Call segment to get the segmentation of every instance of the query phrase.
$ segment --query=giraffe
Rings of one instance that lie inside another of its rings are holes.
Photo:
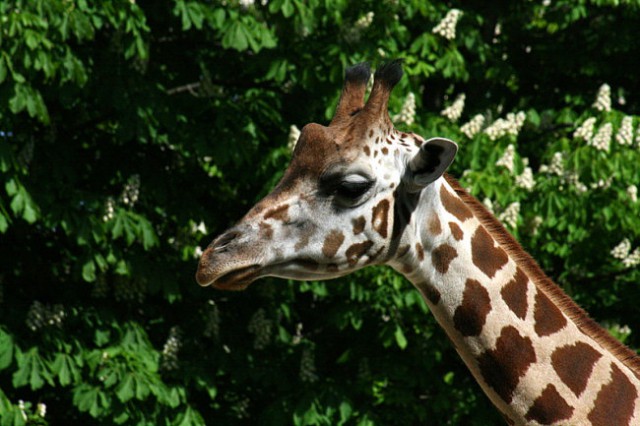
[[[457,144],[445,138],[425,139],[416,134],[396,131],[388,115],[388,99],[393,88],[402,76],[401,60],[381,65],[374,74],[374,83],[366,103],[364,98],[371,71],[366,63],[348,67],[336,112],[328,127],[313,123],[304,126],[287,170],[272,192],[256,204],[237,224],[214,240],[201,256],[196,276],[198,284],[224,290],[241,290],[260,277],[273,276],[299,280],[320,280],[342,276],[371,264],[387,264],[405,276],[415,286],[478,383],[509,424],[552,425],[640,425],[640,362],[635,353],[615,340],[553,283],[492,214],[445,172],[457,153]]]

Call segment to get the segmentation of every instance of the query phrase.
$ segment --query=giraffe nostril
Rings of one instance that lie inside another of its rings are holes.
[[[215,252],[220,252],[224,250],[229,244],[239,236],[240,236],[240,232],[232,230],[233,231],[228,231],[219,237],[211,244],[210,248]]]

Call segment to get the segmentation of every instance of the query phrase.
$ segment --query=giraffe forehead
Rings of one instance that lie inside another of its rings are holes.
[[[357,133],[352,130],[341,128],[326,127],[312,122],[303,128],[293,153],[293,157],[285,176],[287,180],[303,178],[318,178],[327,170],[337,165],[348,166],[356,160],[362,150],[362,142],[360,137],[356,137]]]

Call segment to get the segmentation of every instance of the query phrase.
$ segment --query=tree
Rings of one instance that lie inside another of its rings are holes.
[[[460,141],[461,151],[452,171],[481,200],[485,200],[555,280],[619,338],[637,348],[640,242],[640,208],[636,191],[640,180],[639,85],[635,78],[640,2],[588,1],[460,3],[453,9],[443,2],[314,0],[141,2],[122,0],[94,4],[80,0],[11,0],[0,3],[0,259],[0,424],[289,424],[411,424],[415,423],[492,424],[500,421],[409,284],[386,268],[373,268],[332,282],[296,283],[267,278],[243,294],[223,294],[199,288],[193,280],[198,253],[214,236],[234,222],[277,182],[290,158],[289,127],[329,120],[336,104],[345,67],[364,60],[375,64],[403,56],[406,76],[395,90],[390,109],[397,125],[427,136],[440,135]]]

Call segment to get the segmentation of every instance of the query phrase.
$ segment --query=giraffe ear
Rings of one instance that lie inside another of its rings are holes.
[[[449,139],[441,138],[431,138],[424,143],[417,154],[410,160],[409,165],[408,175],[411,186],[417,189],[421,189],[441,177],[446,170],[453,161],[458,149],[457,144]]]

